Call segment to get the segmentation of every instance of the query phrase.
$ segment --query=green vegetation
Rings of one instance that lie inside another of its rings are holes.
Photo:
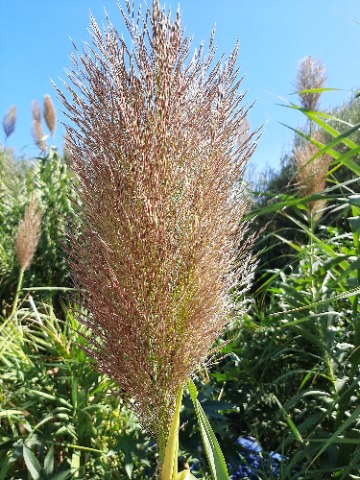
[[[171,448],[164,449],[162,463],[175,473],[174,459],[180,451],[178,478],[226,479],[228,470],[233,479],[280,479],[347,480],[360,478],[360,195],[358,179],[360,172],[360,109],[358,97],[332,112],[318,112],[318,99],[327,92],[323,87],[323,70],[308,57],[298,77],[300,105],[289,105],[306,116],[305,128],[296,132],[293,151],[283,161],[280,172],[269,174],[261,184],[261,193],[246,217],[254,231],[264,228],[254,246],[259,258],[252,292],[247,294],[248,307],[242,320],[235,313],[230,319],[227,331],[216,343],[215,366],[200,368],[185,389],[181,408],[182,389],[179,393],[170,429]],[[39,158],[19,159],[6,145],[15,127],[16,111],[13,106],[4,118],[5,145],[0,157],[0,480],[31,479],[129,479],[144,480],[154,478],[159,454],[154,439],[143,430],[133,412],[129,395],[105,373],[99,373],[88,353],[94,355],[95,333],[89,334],[89,313],[78,290],[71,284],[66,248],[66,233],[76,239],[82,227],[77,215],[82,207],[73,187],[76,178],[56,148],[47,146],[40,122],[39,107],[33,106],[34,138],[39,147]],[[44,118],[51,135],[54,130],[54,114],[48,95],[44,103]],[[240,438],[253,438],[262,449],[260,453],[249,452],[236,440]],[[309,69],[322,75],[310,77],[312,83],[300,82]],[[234,289],[234,303],[243,306],[243,297],[238,298]]]

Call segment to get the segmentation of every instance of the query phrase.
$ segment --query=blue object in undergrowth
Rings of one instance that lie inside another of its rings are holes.
[[[259,480],[262,474],[271,472],[275,478],[279,476],[279,471],[280,463],[284,458],[279,454],[274,452],[264,453],[261,448],[253,438],[241,438],[241,437],[236,440],[239,445],[239,455],[240,463],[234,474],[231,476],[231,480],[238,480],[242,479],[255,480]]]

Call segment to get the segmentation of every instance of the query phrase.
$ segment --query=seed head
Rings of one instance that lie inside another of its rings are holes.
[[[25,210],[24,217],[19,223],[17,232],[15,250],[20,266],[25,270],[29,268],[32,262],[38,243],[40,234],[41,214],[38,209],[38,205],[36,200],[32,198],[28,206]]]
[[[252,257],[248,250],[252,240],[246,240],[247,224],[241,221],[248,204],[241,181],[246,163],[254,148],[253,135],[244,134],[247,109],[243,105],[236,65],[238,44],[225,64],[213,62],[216,52],[211,41],[207,56],[197,50],[189,61],[191,40],[185,36],[178,13],[175,20],[154,0],[152,12],[148,8],[144,18],[132,11],[131,2],[127,2],[128,12],[119,7],[132,40],[133,50],[129,49],[110,21],[104,34],[91,17],[93,44],[85,54],[73,58],[74,70],[69,70],[71,96],[58,91],[72,126],[68,127],[72,157],[71,167],[76,178],[74,184],[82,206],[80,215],[81,233],[71,238],[71,268],[75,283],[87,292],[84,301],[90,315],[82,320],[93,332],[89,353],[95,358],[99,369],[108,374],[120,385],[144,424],[154,433],[166,433],[178,391],[207,357],[212,346],[227,324],[231,303],[228,293],[237,278],[242,290],[249,287],[253,269]]]
[[[17,115],[16,114],[17,112],[16,105],[12,105],[6,114],[3,119],[3,128],[5,135],[6,140],[14,131],[15,129]]]
[[[56,126],[56,114],[54,106],[52,101],[49,95],[45,95],[44,98],[44,109],[43,114],[45,121],[46,124],[53,138],[55,130]]]
[[[40,106],[37,100],[34,100],[32,104],[32,117],[34,122],[37,122],[41,124],[41,111]]]
[[[330,161],[331,161],[331,157],[326,154],[313,158],[318,153],[319,149],[316,145],[310,142],[306,142],[295,149],[295,158],[297,170],[298,188],[300,195],[304,197],[314,195],[320,193],[324,190]],[[319,199],[307,203],[307,206],[310,213],[314,214],[317,220],[321,217],[321,211],[327,202],[325,200]],[[321,131],[316,130],[313,135],[313,139],[318,142],[324,143],[324,137]]]
[[[311,56],[307,56],[301,60],[298,71],[296,82],[296,87],[297,91],[316,89],[323,88],[326,78],[326,69],[322,62],[316,60]],[[314,110],[318,109],[321,92],[310,93],[300,94],[300,100],[302,105],[305,109]]]
[[[35,142],[41,151],[43,152],[45,151],[47,147],[46,142],[46,137],[42,129],[41,122],[35,119],[33,121],[32,135]]]

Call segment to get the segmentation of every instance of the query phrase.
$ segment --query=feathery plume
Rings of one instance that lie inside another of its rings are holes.
[[[28,207],[25,209],[24,218],[19,222],[16,239],[15,249],[18,260],[21,267],[24,270],[28,269],[32,262],[38,243],[40,234],[41,214],[38,209],[38,205],[36,200],[32,198],[29,203]]]
[[[246,237],[247,225],[242,220],[248,204],[241,182],[245,166],[255,147],[254,135],[245,135],[247,110],[242,104],[244,94],[240,92],[237,67],[238,43],[224,66],[221,61],[211,67],[216,51],[211,40],[207,56],[200,49],[189,59],[191,40],[184,33],[178,11],[175,20],[154,0],[151,12],[148,7],[144,18],[132,11],[131,3],[127,2],[128,12],[119,6],[134,47],[131,52],[109,20],[105,32],[101,32],[95,20],[91,17],[93,45],[84,53],[73,57],[73,69],[67,72],[72,86],[65,84],[71,95],[58,91],[72,126],[67,127],[72,169],[77,179],[74,184],[81,203],[81,234],[71,237],[70,257],[74,282],[87,292],[83,299],[90,314],[82,320],[92,331],[90,355],[95,358],[99,369],[110,376],[120,385],[145,426],[160,438],[165,438],[179,389],[184,386],[198,366],[206,359],[213,344],[226,327],[231,304],[228,292],[237,280],[243,292],[249,287],[254,267],[249,249],[253,239]]]
[[[45,141],[46,137],[42,129],[41,123],[35,120],[33,120],[32,136],[33,136],[35,142],[39,148],[42,152],[46,151],[47,146]]]
[[[6,140],[13,133],[15,129],[17,115],[17,110],[16,105],[12,105],[9,109],[5,116],[3,118],[3,128],[5,135]]]
[[[306,142],[295,149],[295,159],[297,170],[298,188],[300,195],[304,197],[314,195],[320,193],[324,190],[326,183],[326,178],[331,158],[327,153],[313,158],[319,152],[319,147],[315,144],[310,142]],[[319,220],[322,214],[321,210],[325,207],[326,201],[321,199],[307,202],[308,211],[313,215],[315,220]],[[317,142],[324,143],[324,136],[322,132],[318,130],[313,133],[313,139]]]
[[[37,100],[34,100],[32,103],[32,117],[34,122],[37,122],[41,124],[41,111],[40,106]]]
[[[32,116],[33,120],[32,129],[32,135],[35,142],[41,151],[43,152],[47,149],[46,140],[46,136],[43,131],[41,124],[41,111],[38,102],[34,99],[32,106]]]
[[[32,135],[35,142],[41,151],[43,152],[47,149],[46,140],[46,136],[43,131],[41,124],[41,111],[39,103],[35,99],[32,104],[32,116],[33,120],[32,129]]]
[[[45,94],[44,99],[44,107],[43,114],[47,127],[50,132],[51,136],[54,137],[54,134],[56,126],[56,114],[54,106],[50,96]]]
[[[297,91],[317,89],[323,88],[326,80],[326,69],[322,62],[316,60],[311,56],[307,56],[301,60],[298,70],[296,82],[296,87]],[[304,109],[316,111],[318,109],[321,92],[316,92],[312,93],[308,93],[300,94],[300,101]]]

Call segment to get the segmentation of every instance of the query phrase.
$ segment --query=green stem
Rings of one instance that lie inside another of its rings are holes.
[[[316,300],[317,294],[316,296],[316,291],[314,275],[314,243],[313,239],[314,231],[314,214],[311,210],[310,212],[310,223],[309,227],[311,234],[309,239],[310,245],[310,259],[309,257],[310,263],[310,270],[311,286],[312,302],[313,304]]]
[[[17,307],[21,290],[22,288],[23,281],[25,269],[23,266],[20,270],[18,282],[15,296],[11,312],[9,318],[12,318],[15,314]]]
[[[178,392],[175,409],[171,423],[168,436],[166,442],[166,446],[164,449],[165,442],[162,437],[159,442],[160,458],[160,467],[161,471],[159,480],[175,480],[178,474],[177,463],[178,459],[179,437],[180,415],[181,403],[182,405],[183,388],[180,388]]]

